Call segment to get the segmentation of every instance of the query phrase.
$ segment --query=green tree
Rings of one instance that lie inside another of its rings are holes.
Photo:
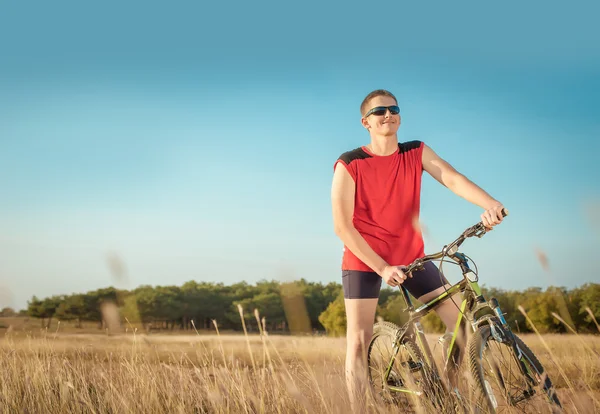
[[[261,318],[266,318],[267,330],[274,331],[286,321],[284,310],[280,294],[277,292],[272,292],[264,291],[251,298],[248,298],[235,303],[237,309],[238,304],[242,306],[247,327],[256,325],[256,319],[253,311],[258,308]]]
[[[40,312],[42,320],[46,320],[45,328],[50,328],[52,319],[55,314],[57,308],[62,300],[62,297],[56,296],[51,296],[53,297],[45,298],[41,303],[40,308]]]
[[[331,282],[326,285],[320,283],[308,282],[302,279],[297,283],[299,288],[303,290],[307,313],[310,320],[311,328],[314,330],[323,330],[324,328],[319,319],[319,317],[324,310],[333,302],[340,293],[343,287],[338,283]]]
[[[544,333],[558,333],[567,331],[565,326],[552,315],[552,313],[561,314],[561,304],[564,303],[564,292],[558,288],[550,287],[546,291],[534,290],[535,294],[531,294],[531,289],[528,289],[529,293],[524,302],[524,307],[532,323],[539,332]]]
[[[147,285],[143,285],[135,289],[134,294],[140,320],[145,324],[151,323],[157,321],[158,317],[158,302],[157,291],[151,286]],[[133,304],[129,303],[129,307]]]
[[[9,307],[4,307],[0,312],[0,317],[12,317],[16,316],[16,313],[13,308]]]
[[[86,314],[86,310],[85,295],[79,294],[64,297],[60,302],[56,310],[56,317],[61,320],[76,320],[76,327],[81,328],[81,323],[82,317]]]
[[[182,298],[182,293],[179,287],[175,286],[166,286],[164,287],[156,287],[154,294],[155,302],[153,312],[154,317],[159,320],[164,321],[167,329],[173,329],[177,321],[182,319],[183,315]]]
[[[39,299],[34,295],[31,300],[28,301],[27,313],[29,317],[35,318],[39,318],[41,321],[42,327],[44,326],[43,311],[42,302],[43,301]]]
[[[389,295],[386,301],[382,304],[377,306],[377,316],[381,317],[385,321],[391,322],[401,326],[408,321],[408,314],[404,311],[406,308],[406,303],[400,293],[395,295]]]
[[[320,323],[325,327],[326,331],[329,336],[344,336],[346,332],[346,317],[343,292],[340,292],[337,298],[329,304],[325,311],[319,316]]]
[[[136,295],[133,293],[126,296],[123,301],[123,305],[120,311],[121,316],[122,316],[126,323],[128,322],[132,324],[142,322],[138,308],[137,299]]]
[[[596,323],[600,323],[600,284],[594,283],[588,283],[575,290],[574,295],[578,299],[573,301],[576,306],[576,310],[573,312],[579,322],[579,326],[578,327],[581,331],[593,333],[600,333],[600,329]],[[592,315],[588,312],[591,311]]]

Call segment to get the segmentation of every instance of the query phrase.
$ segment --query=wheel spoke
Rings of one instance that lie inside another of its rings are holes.
[[[478,383],[489,404],[498,412],[508,411],[513,412],[538,412],[546,407],[548,402],[548,394],[543,387],[545,381],[540,381],[539,371],[543,373],[543,369],[531,351],[515,336],[516,343],[522,354],[524,362],[533,375],[523,372],[521,365],[514,354],[512,346],[504,342],[497,342],[490,332],[490,327],[485,327],[478,331],[479,337],[472,343],[471,350],[472,368],[478,379]],[[474,355],[480,355],[479,359]]]

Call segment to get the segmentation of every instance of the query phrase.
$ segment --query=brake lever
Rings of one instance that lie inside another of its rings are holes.
[[[480,238],[484,235],[487,231],[484,225],[480,222],[464,231],[462,235],[465,239],[474,236]]]
[[[469,237],[474,236],[480,238],[488,232],[486,231],[488,231],[483,223],[484,222],[479,222],[479,223],[470,228],[462,234],[466,236],[464,237]],[[507,217],[508,215],[508,210],[504,207],[501,213],[503,217]]]
[[[476,229],[474,229],[475,231],[473,235],[476,237],[480,238],[487,233],[487,230],[485,226],[481,223],[479,224],[478,224]]]
[[[411,266],[402,268],[402,271],[407,275],[415,271],[416,270],[423,270],[424,268],[422,261],[422,259],[417,259]]]

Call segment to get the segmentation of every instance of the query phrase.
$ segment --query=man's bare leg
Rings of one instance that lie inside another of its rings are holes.
[[[367,359],[366,361],[367,348],[373,333],[373,327],[378,299],[376,298],[368,299],[345,299],[345,304],[347,323],[347,348],[345,368],[346,368],[346,381],[351,403],[354,411],[361,412],[365,412],[361,408],[365,398],[368,384],[367,377]]]

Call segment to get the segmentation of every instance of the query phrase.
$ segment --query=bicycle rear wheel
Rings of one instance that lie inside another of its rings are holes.
[[[523,342],[519,337],[513,334],[516,345],[521,354],[520,359],[525,365],[527,374],[523,372],[511,345],[501,338],[507,338],[509,334],[499,325],[494,325],[496,336],[488,324],[479,328],[471,339],[469,347],[470,370],[475,382],[475,403],[480,412],[502,413],[507,412],[523,413],[548,411],[548,405],[560,409],[560,402],[551,381],[543,367],[535,355]]]
[[[429,365],[425,361],[420,350],[414,342],[405,336],[397,343],[400,330],[398,326],[389,322],[377,322],[374,326],[373,336],[369,345],[367,357],[368,361],[368,372],[369,380],[373,390],[383,401],[396,404],[407,409],[416,406],[420,406],[424,408],[442,408],[445,403],[443,389]]]

